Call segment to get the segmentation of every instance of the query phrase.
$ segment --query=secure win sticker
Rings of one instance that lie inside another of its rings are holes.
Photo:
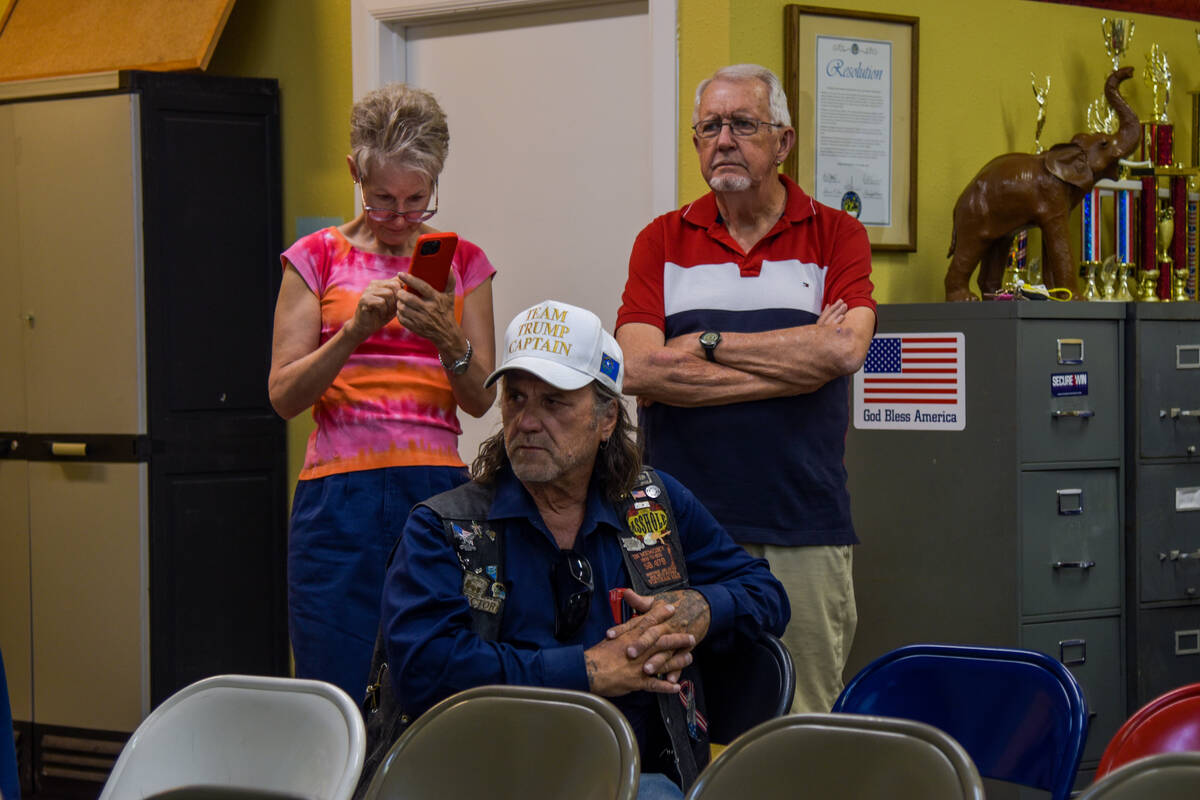
[[[1055,397],[1088,395],[1088,372],[1075,372],[1073,373],[1055,373],[1051,375],[1051,394]]]

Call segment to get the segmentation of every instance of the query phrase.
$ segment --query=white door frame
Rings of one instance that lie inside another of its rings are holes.
[[[353,94],[356,99],[387,81],[405,81],[406,26],[503,14],[611,4],[625,0],[351,0]],[[678,55],[677,0],[647,0],[650,26],[650,109],[651,210],[655,215],[677,208],[678,134]]]

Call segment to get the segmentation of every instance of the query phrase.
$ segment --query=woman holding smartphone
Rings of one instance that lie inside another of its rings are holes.
[[[445,115],[431,93],[392,83],[365,96],[352,110],[349,168],[363,202],[363,211],[350,222],[302,237],[281,256],[284,273],[276,307],[269,395],[278,414],[290,419],[311,406],[316,428],[311,435],[293,501],[288,553],[289,627],[297,676],[331,681],[356,698],[362,697],[379,620],[380,595],[386,560],[413,504],[468,480],[467,470],[457,451],[459,409],[479,418],[491,407],[496,389],[482,386],[495,364],[491,279],[495,271],[480,247],[459,239],[442,292],[410,273],[417,237],[435,230],[426,223],[437,211],[437,182],[448,152],[449,136]]]

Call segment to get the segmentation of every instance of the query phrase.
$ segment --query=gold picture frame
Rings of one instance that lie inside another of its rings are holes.
[[[831,46],[852,48],[857,55],[860,42],[888,56],[885,68],[864,70],[886,82],[867,95],[848,94],[848,106],[863,96],[862,107],[886,105],[885,117],[870,109],[871,117],[879,122],[883,135],[874,139],[867,134],[870,168],[879,172],[873,184],[886,185],[886,190],[866,188],[876,193],[872,220],[863,219],[873,251],[916,251],[917,197],[917,138],[919,18],[915,17],[789,4],[785,6],[785,88],[798,141],[785,162],[785,171],[819,201],[861,213],[869,201],[859,195],[854,186],[842,186],[839,175],[824,174],[822,185],[817,183],[818,93],[823,92],[823,108],[838,108],[841,116],[833,125],[850,125],[862,109],[840,107],[839,89],[831,85],[833,81],[820,82],[817,58]],[[821,159],[836,158],[830,155],[830,147],[852,146],[827,132]],[[844,188],[840,202],[829,202],[829,196]],[[820,71],[822,76],[831,75],[829,61]],[[835,117],[829,110],[824,119]]]

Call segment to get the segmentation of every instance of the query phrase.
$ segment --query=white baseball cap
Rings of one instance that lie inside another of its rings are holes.
[[[559,389],[570,391],[581,388],[596,380],[617,394],[621,392],[623,373],[623,354],[615,339],[603,327],[599,317],[586,309],[553,300],[545,300],[519,313],[509,324],[506,331],[501,364],[485,381],[485,386],[490,386],[507,370],[523,370],[536,376]]]

